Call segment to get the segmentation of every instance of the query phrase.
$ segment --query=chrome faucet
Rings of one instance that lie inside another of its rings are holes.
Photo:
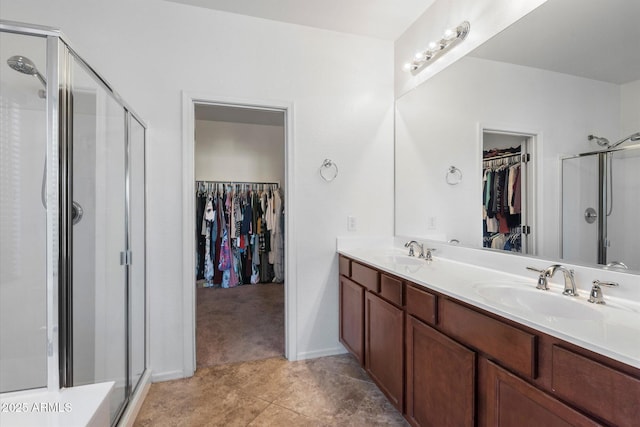
[[[416,246],[420,249],[419,258],[425,258],[424,247],[424,245],[414,240],[407,242],[404,246],[409,249],[409,256],[415,256],[414,251],[414,246]]]
[[[545,271],[545,276],[549,278],[553,277],[556,271],[562,271],[564,278],[564,288],[563,295],[574,296],[578,296],[573,271],[561,265],[555,265],[548,267]]]
[[[541,270],[531,267],[525,267],[529,270],[537,272],[540,274],[536,288],[543,290],[549,290],[548,283],[547,284],[548,279],[553,277],[556,271],[562,271],[564,275],[564,286],[563,295],[574,296],[578,296],[573,271],[561,265],[555,264],[543,270]]]

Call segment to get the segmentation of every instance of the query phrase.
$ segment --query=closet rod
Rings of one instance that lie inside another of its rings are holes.
[[[207,181],[198,180],[194,181],[197,183],[208,184],[215,184],[238,185],[255,185],[253,184],[262,185],[275,185],[280,186],[280,182],[265,182],[251,181],[253,182],[246,181],[242,182],[238,181]]]
[[[521,156],[523,154],[520,152],[516,152],[518,153],[512,153],[503,155],[488,157],[483,157],[483,161],[488,161],[505,158],[513,157],[517,156]]]

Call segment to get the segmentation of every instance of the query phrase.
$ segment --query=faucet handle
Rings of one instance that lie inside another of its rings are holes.
[[[616,282],[607,282],[595,280],[591,283],[593,284],[588,302],[598,304],[605,304],[603,295],[602,290],[599,286],[616,287],[620,285]]]
[[[431,261],[433,260],[432,256],[434,251],[435,252],[437,249],[435,248],[427,248],[425,249],[426,255],[425,253],[425,258],[427,261]]]
[[[539,273],[538,281],[537,284],[536,288],[542,290],[547,290],[549,289],[547,281],[547,271],[528,266],[525,269]]]

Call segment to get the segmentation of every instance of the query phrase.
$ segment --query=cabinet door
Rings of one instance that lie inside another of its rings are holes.
[[[473,426],[475,417],[475,400],[476,354],[472,351],[411,316],[407,316],[406,360],[407,366],[407,404],[406,417],[413,426]]]
[[[404,314],[402,310],[385,301],[373,293],[367,292],[365,296],[365,364],[367,371],[397,409],[403,411],[403,320]]]
[[[342,276],[340,278],[340,293],[339,324],[340,330],[339,337],[341,342],[357,359],[362,366],[364,363],[364,298],[365,288]]]
[[[481,359],[481,372],[483,373],[480,387],[483,397],[479,411],[483,426],[554,427],[565,427],[598,426],[599,424],[549,395],[529,384],[495,364],[485,359]]]

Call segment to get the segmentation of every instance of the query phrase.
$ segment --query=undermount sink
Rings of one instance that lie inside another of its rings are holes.
[[[423,265],[427,262],[423,259],[415,257],[410,257],[407,255],[392,254],[388,255],[380,256],[378,258],[380,262],[387,263],[391,263],[400,266],[419,266]]]
[[[602,314],[599,308],[576,298],[562,295],[554,290],[540,290],[531,285],[519,285],[478,283],[474,285],[475,293],[492,303],[506,308],[524,313],[536,313],[544,316],[563,319],[582,320],[597,320],[601,318]]]

